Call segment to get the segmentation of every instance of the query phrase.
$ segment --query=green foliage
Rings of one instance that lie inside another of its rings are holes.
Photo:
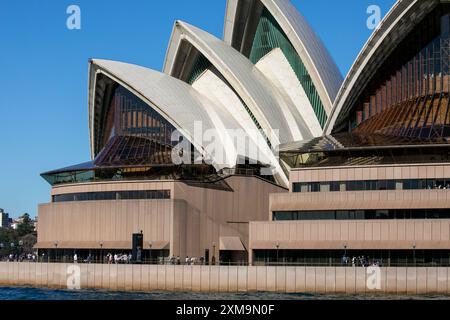
[[[34,226],[32,221],[28,213],[26,213],[22,216],[23,220],[22,223],[18,224],[17,228],[17,232],[19,237],[22,237],[28,234],[30,234],[34,232]]]
[[[17,233],[16,230],[0,228],[0,255],[2,256],[15,252],[15,247],[10,247],[12,242],[15,246],[17,245],[19,240],[17,239],[19,238]]]
[[[27,213],[22,216],[23,220],[18,226],[16,230],[12,229],[8,229],[0,228],[0,256],[3,256],[11,254],[29,253],[33,251],[33,247],[37,240],[36,235],[34,231],[34,226],[32,221]]]

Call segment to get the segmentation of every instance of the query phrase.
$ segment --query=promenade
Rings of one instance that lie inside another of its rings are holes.
[[[69,285],[76,285],[81,289],[96,289],[118,291],[164,291],[209,292],[258,292],[348,294],[395,294],[402,295],[431,294],[450,295],[450,268],[440,267],[391,267],[375,269],[359,267],[302,267],[280,266],[211,266],[189,265],[156,265],[88,264],[42,263],[16,262],[0,262],[0,286],[26,286],[67,289]]]

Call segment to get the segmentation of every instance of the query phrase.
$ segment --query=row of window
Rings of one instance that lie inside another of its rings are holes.
[[[273,220],[276,221],[305,220],[362,220],[385,219],[450,219],[450,209],[384,209],[382,210],[340,210],[318,211],[289,211],[273,212]]]
[[[326,192],[349,191],[392,190],[403,190],[426,189],[450,189],[450,178],[445,178],[441,179],[413,179],[391,180],[369,180],[347,181],[318,182],[298,183],[293,183],[292,190],[297,193],[300,192]]]
[[[128,200],[151,199],[170,199],[170,190],[144,190],[142,191],[122,191],[100,192],[75,193],[56,195],[52,197],[52,202],[87,201],[114,200]]]
[[[288,265],[311,266],[368,266],[375,264],[384,267],[405,266],[450,266],[450,250],[415,250],[412,248],[408,250],[347,250],[343,248],[339,250],[278,250],[274,249],[258,250],[254,250],[254,264],[259,265],[284,264]]]

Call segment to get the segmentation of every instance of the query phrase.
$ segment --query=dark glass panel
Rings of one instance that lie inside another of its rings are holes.
[[[386,190],[396,190],[396,181],[394,180],[387,180],[386,183]]]
[[[273,213],[273,220],[362,220],[385,219],[446,219],[450,218],[450,210],[446,209],[379,209],[375,210],[340,210],[336,211],[332,210],[324,211],[279,211]]]
[[[332,181],[334,182],[330,182],[330,191],[340,191],[340,182],[336,181]]]
[[[77,193],[60,195],[56,195],[52,197],[53,202],[85,201],[93,201],[116,200],[128,200],[151,199],[170,199],[170,190],[147,190],[145,191],[124,191],[102,192]]]

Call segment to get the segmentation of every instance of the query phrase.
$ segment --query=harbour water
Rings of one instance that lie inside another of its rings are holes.
[[[417,300],[421,299],[432,300],[450,300],[450,296],[438,295],[406,296],[376,295],[332,295],[310,294],[284,294],[257,292],[259,293],[219,293],[215,294],[207,293],[179,292],[123,292],[92,290],[60,290],[40,288],[16,287],[0,287],[0,300],[375,300]]]

